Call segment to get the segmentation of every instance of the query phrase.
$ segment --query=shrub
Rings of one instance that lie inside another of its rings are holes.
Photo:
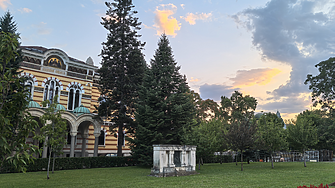
[[[76,157],[70,158],[56,158],[55,163],[55,170],[66,170],[73,169],[94,168],[115,167],[132,166],[136,165],[136,163],[133,158],[131,156],[127,157],[82,157],[74,158]],[[28,164],[27,168],[27,172],[40,171],[44,170],[47,168],[48,158],[39,158],[33,161],[35,162],[33,163]],[[0,169],[0,173],[10,173],[17,172],[10,164],[6,164]],[[52,166],[52,162],[51,160],[51,164]]]

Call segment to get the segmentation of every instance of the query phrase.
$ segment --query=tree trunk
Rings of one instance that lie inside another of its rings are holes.
[[[271,154],[271,157],[272,169],[274,169],[273,156],[272,152]]]
[[[222,152],[220,152],[220,164],[222,164]]]
[[[55,151],[53,154],[53,160],[52,173],[54,173],[55,159]]]
[[[235,156],[236,165],[237,167],[237,153]]]
[[[306,162],[305,149],[303,150],[304,160],[304,167],[306,167]]]
[[[201,158],[201,165],[203,165],[203,158]]]
[[[117,156],[121,157],[122,155],[122,150],[123,134],[123,123],[121,123],[118,128],[118,139],[117,143],[118,141],[117,152]]]
[[[200,157],[198,160],[198,170],[200,170],[200,165],[201,167],[200,161]]]
[[[243,151],[241,149],[241,171],[243,171]]]
[[[51,150],[53,149],[49,148],[50,149],[49,154],[48,164],[47,171],[47,179],[49,179],[49,170],[50,166],[51,154]]]

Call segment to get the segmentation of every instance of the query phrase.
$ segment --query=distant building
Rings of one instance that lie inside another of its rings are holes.
[[[62,50],[53,48],[49,49],[44,47],[36,46],[21,46],[23,54],[23,61],[20,69],[22,72],[20,76],[27,77],[28,81],[26,83],[31,91],[29,107],[29,111],[36,120],[45,113],[40,103],[45,100],[51,100],[54,96],[58,95],[58,108],[64,110],[62,117],[67,120],[68,126],[67,144],[63,147],[64,156],[73,157],[106,155],[108,153],[117,153],[117,138],[109,134],[109,126],[102,121],[93,118],[94,105],[98,105],[98,99],[100,96],[96,82],[98,78],[96,71],[98,67],[94,66],[93,60],[89,57],[85,62],[69,56]],[[30,136],[27,140],[27,142],[43,147],[44,144],[35,140]],[[130,153],[130,149],[127,147],[127,143],[123,140],[124,145],[123,152],[126,155]],[[47,157],[47,150],[45,147],[41,157]],[[39,128],[35,131],[39,135]]]

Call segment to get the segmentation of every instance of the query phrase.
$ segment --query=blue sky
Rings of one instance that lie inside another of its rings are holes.
[[[311,108],[309,88],[303,84],[307,74],[316,74],[315,64],[332,56],[334,52],[335,28],[334,20],[335,12],[335,2],[330,0],[218,0],[134,0],[135,9],[142,24],[140,41],[146,42],[144,53],[148,64],[156,49],[160,33],[164,32],[168,35],[176,60],[181,67],[181,73],[187,76],[190,87],[201,94],[202,99],[209,98],[219,102],[221,96],[229,97],[235,89],[255,97],[258,101],[257,111],[274,111],[279,110],[284,118],[292,118],[296,114]],[[18,25],[18,30],[21,34],[22,45],[35,45],[61,49],[71,56],[85,61],[89,56],[93,58],[95,65],[100,66],[99,54],[101,50],[101,43],[106,40],[107,31],[100,25],[101,17],[105,15],[107,8],[102,0],[73,0],[69,1],[61,0],[54,1],[36,0],[32,1],[22,0],[0,0],[0,10],[2,15],[9,9]]]

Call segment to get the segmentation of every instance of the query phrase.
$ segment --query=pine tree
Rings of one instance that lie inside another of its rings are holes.
[[[13,17],[9,11],[7,11],[0,19],[0,32],[15,34],[19,40],[19,33],[16,33],[17,29],[17,25],[13,19]],[[20,49],[18,51],[18,55],[15,59],[10,61],[6,66],[7,68],[11,68],[12,70],[12,74],[15,75],[19,74],[18,70],[19,68],[19,63],[22,62],[22,53]]]
[[[16,33],[17,29],[17,25],[13,19],[13,17],[9,11],[7,11],[4,16],[0,18],[0,31],[7,32],[5,33],[18,34]]]
[[[147,69],[139,95],[139,99],[136,108],[136,121],[138,124],[135,134],[135,138],[131,142],[132,155],[137,159],[140,164],[145,165],[152,165],[153,157],[153,144],[182,144],[183,140],[183,130],[191,125],[195,117],[193,101],[186,82],[186,78],[179,73],[180,68],[175,61],[172,52],[167,36],[163,33],[158,44],[158,48],[155,53],[154,57],[151,61],[151,67]]]
[[[103,47],[101,54],[102,60],[102,66],[98,71],[100,75],[99,88],[103,97],[100,98],[100,106],[98,107],[98,115],[101,117],[105,117],[115,123],[111,124],[110,129],[115,136],[118,131],[118,150],[117,155],[122,156],[122,148],[124,136],[123,130],[127,129],[127,134],[130,135],[133,131],[134,125],[134,102],[138,95],[138,88],[141,83],[146,65],[143,55],[141,51],[144,45],[137,38],[141,36],[137,32],[140,28],[140,23],[137,18],[133,16],[138,12],[132,10],[134,7],[131,0],[114,0],[114,2],[107,2],[105,3],[108,8],[106,15],[101,23],[109,32],[107,36],[107,41],[102,43]]]

